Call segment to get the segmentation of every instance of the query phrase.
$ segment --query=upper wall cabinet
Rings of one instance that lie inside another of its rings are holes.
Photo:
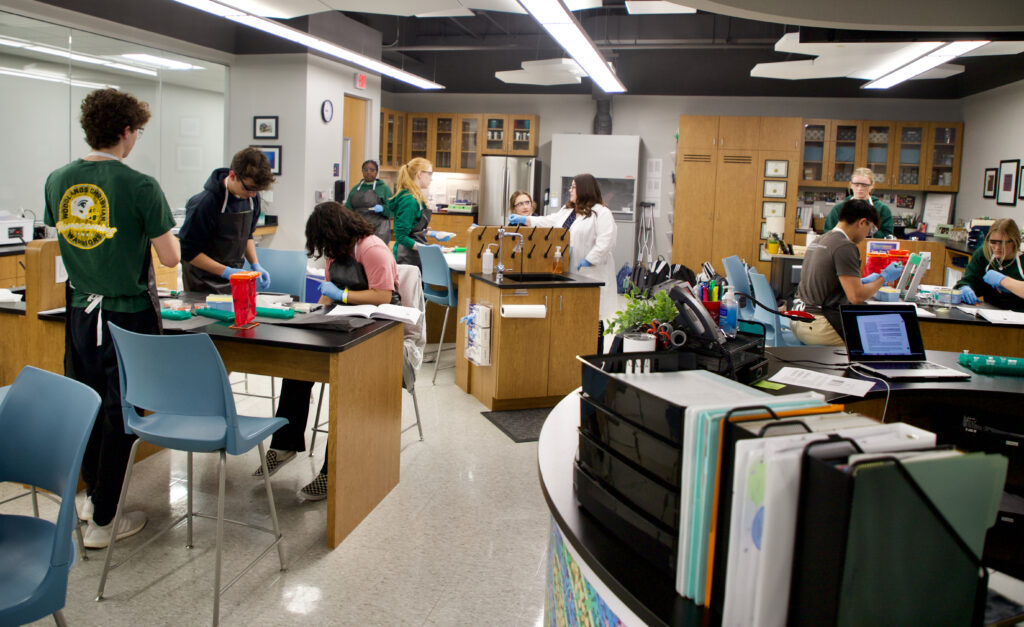
[[[539,117],[534,115],[498,114],[483,114],[483,122],[482,155],[535,156],[539,129]]]
[[[858,156],[857,167],[867,167],[873,171],[875,185],[881,187],[891,186],[894,180],[893,169],[893,157],[897,134],[896,123],[880,121],[867,121],[861,123],[858,148]]]
[[[380,168],[399,168],[404,162],[404,139],[406,114],[398,111],[382,108],[381,113],[380,146]]]
[[[925,151],[924,146],[927,133],[927,123],[915,122],[900,122],[897,126],[897,141],[895,154],[896,164],[894,173],[896,178],[892,187],[896,189],[921,189],[924,184],[923,175]]]
[[[826,178],[827,184],[845,186],[849,184],[854,170],[864,160],[857,154],[860,132],[860,124],[856,121],[837,121],[831,123],[827,144],[831,151],[831,167]]]
[[[433,155],[433,149],[435,122],[435,116],[431,114],[411,113],[407,114],[406,157],[402,164],[415,158],[424,158],[430,160]]]
[[[952,192],[957,191],[960,172],[963,128],[963,123],[929,123],[926,147],[927,153],[925,191],[941,191]]]
[[[830,177],[831,160],[833,149],[830,141],[832,126],[831,120],[821,120],[809,119],[803,121],[801,184],[808,185],[824,185]]]
[[[458,134],[456,138],[458,149],[456,170],[462,172],[479,172],[479,166],[481,121],[482,116],[478,114],[460,114],[458,122]]]

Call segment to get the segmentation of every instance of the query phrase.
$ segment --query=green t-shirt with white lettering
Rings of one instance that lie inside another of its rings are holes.
[[[138,172],[117,160],[87,161],[79,159],[51,173],[45,184],[45,224],[57,228],[61,256],[74,292],[71,306],[86,307],[90,293],[103,296],[102,308],[111,311],[134,313],[152,306],[147,291],[148,267],[145,263],[151,240],[169,231],[175,224],[168,203],[157,181],[152,177]]]

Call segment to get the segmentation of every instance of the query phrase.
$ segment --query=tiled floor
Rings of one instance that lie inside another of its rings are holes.
[[[535,443],[515,444],[479,414],[485,407],[453,385],[453,368],[441,369],[436,386],[430,385],[433,364],[424,364],[417,387],[425,440],[419,443],[414,429],[404,433],[400,483],[334,552],[324,548],[326,504],[302,502],[295,494],[319,470],[327,437],[319,436],[314,458],[301,454],[271,478],[286,548],[287,572],[279,572],[276,552],[272,552],[223,595],[221,610],[222,625],[536,625],[543,620],[546,548],[549,514],[538,484]],[[181,524],[109,576],[103,602],[94,602],[105,551],[93,551],[71,571],[65,615],[70,625],[207,625],[211,619],[214,521],[198,520],[194,550],[184,549],[185,529]],[[130,506],[147,512],[150,522],[139,535],[117,544],[118,549],[138,546],[184,510],[185,453],[165,451],[139,463],[131,482]],[[263,483],[249,476],[259,463],[257,453],[228,459],[228,517],[270,526]],[[227,525],[223,582],[228,581],[267,545],[270,535]],[[197,510],[216,513],[216,455],[196,456]],[[269,415],[269,400],[238,397],[239,413]],[[403,391],[403,426],[413,423],[412,398]],[[28,498],[5,506],[5,511],[31,511]],[[5,483],[0,486],[0,500],[21,489]],[[444,351],[441,366],[452,364],[451,351]],[[44,511],[55,512],[55,506],[42,498]],[[49,617],[36,624],[53,625]],[[255,377],[264,388],[268,379]]]

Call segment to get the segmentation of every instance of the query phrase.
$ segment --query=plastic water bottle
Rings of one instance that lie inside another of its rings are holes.
[[[736,337],[738,326],[738,304],[733,293],[733,289],[730,285],[721,301],[719,315],[720,329],[730,338]]]
[[[489,274],[493,273],[493,262],[494,256],[490,249],[489,244],[488,246],[481,256],[482,262],[482,268],[481,270],[483,274]]]

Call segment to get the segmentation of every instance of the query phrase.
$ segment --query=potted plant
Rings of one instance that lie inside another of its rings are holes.
[[[678,310],[674,302],[664,290],[657,292],[649,298],[644,298],[639,295],[639,290],[635,288],[626,294],[626,306],[611,318],[605,332],[607,334],[619,334],[637,332],[645,332],[651,325],[654,320],[664,323],[671,323],[678,314]]]
[[[770,233],[768,234],[766,250],[769,254],[776,254],[779,250],[779,246],[780,236],[775,233]]]

